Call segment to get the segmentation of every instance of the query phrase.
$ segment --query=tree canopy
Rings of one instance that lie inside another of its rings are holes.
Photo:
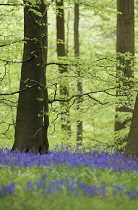
[[[58,5],[60,1],[27,1],[13,0],[7,1],[3,0],[0,4],[0,19],[1,23],[0,28],[0,103],[1,103],[0,110],[0,137],[6,146],[12,146],[15,140],[14,131],[16,131],[17,121],[16,112],[19,107],[18,94],[20,101],[20,96],[28,94],[28,99],[23,98],[21,104],[23,107],[23,100],[27,108],[27,100],[32,101],[32,107],[39,107],[36,113],[36,117],[29,122],[26,128],[37,124],[37,117],[42,124],[38,126],[32,135],[38,134],[44,125],[44,121],[45,117],[50,120],[48,133],[49,145],[63,144],[72,145],[76,144],[76,122],[83,122],[83,133],[82,144],[86,146],[90,144],[93,148],[98,145],[103,146],[116,147],[114,135],[114,127],[116,111],[115,108],[125,106],[128,100],[124,92],[118,91],[117,79],[121,76],[117,74],[116,66],[119,66],[116,53],[116,32],[117,14],[121,15],[116,6],[116,1],[91,1],[87,0],[69,1],[64,1],[64,5]],[[118,118],[118,122],[123,122],[132,117],[133,110],[137,88],[137,51],[135,49],[135,57],[133,57],[133,67],[134,77],[128,78],[133,84],[133,89],[131,93],[131,101],[129,105],[130,112],[123,112]],[[64,44],[66,55],[57,55],[57,37],[58,25],[56,25],[56,17],[60,10],[64,10],[64,25],[65,29],[64,40],[59,40],[59,44]],[[79,57],[74,56],[74,5],[79,4]],[[125,127],[115,134],[117,138],[122,139],[128,135],[131,119],[125,126]],[[43,71],[46,67],[46,74],[40,75],[36,77],[28,75],[32,67],[32,75],[37,68],[39,70],[42,65]],[[65,121],[71,128],[71,135],[69,135],[60,127],[64,127],[61,118],[65,114]],[[33,43],[30,53],[27,48],[27,56],[22,55],[26,46]],[[24,12],[27,8],[31,18],[25,23]],[[126,62],[132,58],[132,57],[126,50],[123,55]],[[22,116],[21,119],[26,116],[31,119],[24,108],[21,109]],[[26,77],[22,80],[21,68],[24,73],[23,67],[27,69],[26,73]],[[68,90],[68,94],[61,94],[61,86]],[[30,97],[30,92],[35,90],[40,94]],[[78,80],[83,87],[83,91],[77,88]],[[48,45],[45,45],[42,40],[45,37],[48,41]],[[79,103],[79,109],[76,109],[77,100],[82,99]],[[41,21],[45,18],[46,12],[48,17],[47,22]],[[58,68],[68,69],[61,73]],[[40,5],[44,3],[43,11],[40,10]],[[137,49],[137,37],[135,39],[135,48]],[[43,31],[43,27],[48,28],[48,32]],[[135,25],[135,33],[137,33],[137,22]],[[38,58],[42,55],[43,63]],[[120,147],[124,149],[126,142]],[[123,74],[120,79],[125,81]],[[47,103],[44,95],[46,90]],[[48,50],[47,59],[45,57]],[[43,81],[44,77],[46,77],[46,81]],[[33,108],[30,112],[35,112]],[[137,11],[136,4],[134,9]],[[137,19],[136,13],[134,18]],[[23,82],[23,85],[18,86]],[[43,52],[41,53],[43,47]]]

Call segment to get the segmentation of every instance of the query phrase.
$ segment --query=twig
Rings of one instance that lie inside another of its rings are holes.
[[[38,87],[40,85],[36,84],[30,87],[28,87],[18,91],[10,93],[1,93],[0,96],[3,96],[10,95],[8,96],[12,95],[25,91],[26,91],[35,87]]]
[[[7,3],[3,4],[0,4],[0,6],[24,6],[24,4],[16,4]]]

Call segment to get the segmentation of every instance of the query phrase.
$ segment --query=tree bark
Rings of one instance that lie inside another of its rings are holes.
[[[125,150],[125,155],[127,156],[138,157],[138,92],[137,94],[134,108],[133,117],[132,115],[132,120],[129,133],[127,140],[127,144]]]
[[[117,15],[117,39],[116,43],[117,61],[117,68],[116,66],[117,72],[116,74],[117,78],[117,84],[118,88],[116,92],[116,96],[118,97],[120,95],[125,95],[125,103],[121,104],[121,101],[119,101],[120,105],[116,107],[115,126],[115,132],[120,131],[125,128],[126,128],[127,122],[131,120],[131,118],[124,121],[125,122],[120,122],[118,121],[118,117],[121,113],[125,112],[129,112],[130,109],[132,104],[131,102],[132,98],[131,96],[132,94],[133,85],[131,81],[128,79],[133,78],[133,72],[132,68],[133,66],[134,46],[134,0],[117,0],[117,11],[121,13]],[[121,145],[125,142],[126,142],[126,138],[115,138],[115,143],[116,147],[120,146]],[[126,53],[129,53],[129,56],[126,56]]]
[[[74,54],[76,58],[79,58],[80,54],[79,43],[79,5],[80,4],[76,3],[74,5]],[[76,130],[77,128],[76,137],[77,144],[82,144],[82,140],[83,124],[82,120],[78,120],[77,123]],[[83,90],[82,86],[82,82],[78,79],[77,84],[77,90],[79,94],[82,94]],[[79,99],[78,97],[76,109],[78,110],[80,109],[80,105],[82,102],[82,97],[80,97]],[[77,72],[78,74],[78,78],[80,75],[80,70],[78,70]]]
[[[34,6],[33,3],[24,1],[28,5],[24,7],[24,37],[25,41],[24,46],[23,61],[21,70],[20,91],[27,87],[34,86],[34,87],[25,91],[19,93],[16,121],[15,134],[15,141],[11,151],[18,150],[27,152],[31,151],[40,153],[47,152],[49,146],[48,141],[47,135],[47,131],[49,123],[48,112],[48,97],[46,85],[46,71],[45,64],[47,61],[47,5],[42,0]]]
[[[63,0],[57,1],[59,0],[56,0],[57,13],[56,18],[57,36],[57,54],[59,59],[63,59],[66,57],[65,42],[65,35],[64,18],[64,5]],[[70,136],[71,134],[71,129],[69,117],[69,103],[67,102],[62,102],[60,103],[62,111],[61,118],[61,126],[62,130]],[[62,98],[68,98],[69,94],[68,87],[62,84],[60,84],[60,94]],[[59,67],[59,71],[61,75],[61,77],[64,73],[68,73],[68,71],[67,66],[61,65]]]

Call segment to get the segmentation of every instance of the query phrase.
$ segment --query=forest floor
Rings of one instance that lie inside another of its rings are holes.
[[[66,147],[56,147],[47,154],[43,155],[28,153],[12,152],[8,149],[0,149],[0,210],[9,210],[7,209],[16,210],[35,210],[39,209],[44,210],[50,209],[67,210],[88,210],[92,209],[97,210],[111,209],[126,210],[138,210],[138,159],[127,158],[122,155],[123,154],[104,151],[96,151],[89,149],[73,149]]]

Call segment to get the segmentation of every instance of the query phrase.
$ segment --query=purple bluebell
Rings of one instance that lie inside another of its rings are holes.
[[[0,198],[2,198],[7,195],[10,194],[15,194],[15,190],[16,184],[14,183],[10,183],[10,184],[6,186],[2,186],[0,192]]]
[[[123,155],[119,153],[115,153],[101,152],[90,150],[84,153],[81,153],[81,150],[72,150],[72,152],[70,152],[71,148],[64,148],[63,151],[51,151],[47,154],[42,155],[30,153],[21,153],[17,151],[15,152],[10,152],[10,150],[6,149],[5,151],[1,149],[0,156],[0,166],[12,165],[18,167],[27,167],[36,165],[37,166],[44,166],[59,165],[63,164],[75,168],[79,166],[84,166],[92,168],[99,168],[103,169],[105,168],[112,169],[112,171],[124,171],[122,172],[129,171],[138,171],[138,158],[133,159],[131,158],[127,158]]]

